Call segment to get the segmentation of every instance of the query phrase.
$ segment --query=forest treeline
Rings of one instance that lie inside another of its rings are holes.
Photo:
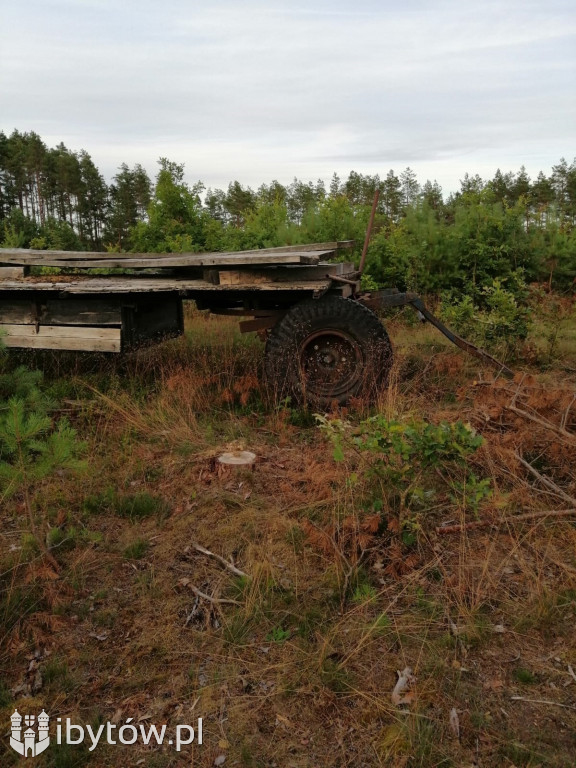
[[[109,185],[85,150],[72,151],[62,143],[50,149],[36,133],[15,131],[9,136],[0,131],[0,243],[1,247],[149,252],[222,251],[348,239],[362,243],[375,189],[381,190],[378,213],[368,261],[369,272],[377,282],[423,292],[459,291],[474,294],[495,281],[539,281],[558,291],[573,290],[576,271],[576,161],[560,160],[549,176],[541,172],[532,180],[523,167],[515,173],[498,171],[490,180],[466,174],[458,191],[445,198],[437,182],[420,183],[409,167],[397,176],[391,169],[384,178],[351,171],[346,180],[334,175],[328,187],[320,180],[314,183],[295,179],[291,184],[263,183],[256,191],[233,180],[226,189],[206,189],[200,181],[190,186],[184,179],[184,165],[161,157],[157,175],[153,181],[141,165],[122,164]]]

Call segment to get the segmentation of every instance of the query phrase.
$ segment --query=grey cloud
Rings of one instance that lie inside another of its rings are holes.
[[[109,0],[31,0],[0,12],[0,23],[9,31],[0,50],[1,129],[35,130],[46,140],[86,148],[108,177],[121,162],[141,162],[153,172],[156,158],[163,155],[185,163],[189,173],[214,186],[235,178],[252,185],[275,178],[289,182],[294,175],[315,179],[341,169],[383,174],[394,162],[412,166],[421,177],[443,175],[445,188],[456,188],[464,166],[471,173],[497,165],[516,169],[525,159],[544,171],[573,149],[576,20],[569,3],[553,0],[545,6],[532,2],[465,4],[451,0],[404,3],[335,0],[302,5],[285,2],[245,3],[172,0],[116,3]]]

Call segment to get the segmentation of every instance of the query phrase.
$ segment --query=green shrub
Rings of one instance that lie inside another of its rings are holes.
[[[440,487],[454,499],[455,493],[462,498],[464,507],[476,512],[481,501],[491,494],[490,480],[477,478],[469,469],[467,459],[483,444],[483,438],[469,426],[460,421],[435,424],[415,419],[405,421],[391,420],[380,414],[361,421],[356,427],[345,421],[316,416],[318,423],[333,443],[335,460],[342,461],[349,455],[362,455],[366,459],[363,477],[373,489],[376,498],[387,498],[391,504],[397,498],[402,507],[416,509],[429,507]],[[414,544],[420,527],[417,517],[404,518],[403,540],[409,545]],[[357,471],[350,474],[350,480],[356,485],[360,479]]]
[[[529,332],[531,323],[529,309],[524,303],[527,293],[525,284],[521,275],[516,275],[514,280],[506,281],[496,279],[476,293],[474,298],[470,295],[456,297],[450,293],[443,295],[440,311],[440,316],[451,328],[464,337],[486,348],[509,351],[520,341],[525,340]]]

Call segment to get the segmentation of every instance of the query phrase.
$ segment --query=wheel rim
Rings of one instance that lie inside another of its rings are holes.
[[[336,397],[352,391],[361,380],[364,361],[361,345],[348,333],[333,329],[323,329],[307,337],[300,347],[299,354],[299,363],[303,384],[307,391],[318,396],[331,396]]]

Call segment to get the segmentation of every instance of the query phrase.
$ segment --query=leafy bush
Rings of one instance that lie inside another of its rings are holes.
[[[366,455],[367,461],[364,477],[373,492],[390,501],[394,498],[400,499],[401,508],[412,510],[424,509],[434,500],[439,490],[443,490],[446,498],[476,513],[481,502],[491,494],[490,480],[479,479],[470,471],[467,460],[483,444],[483,438],[462,421],[434,424],[414,419],[408,421],[390,420],[380,414],[364,420],[356,427],[343,420],[332,420],[317,415],[318,422],[333,444],[335,460],[340,461],[353,454]],[[405,519],[403,532],[410,541],[414,540],[419,529],[416,519]],[[359,482],[358,473],[353,473],[350,478],[352,482]]]
[[[455,298],[450,294],[444,294],[441,305],[440,316],[451,328],[466,338],[482,346],[493,349],[501,349],[508,352],[520,341],[526,340],[530,327],[530,309],[522,303],[525,296],[525,285],[519,277],[513,287],[506,287],[501,279],[493,279],[492,284],[481,289],[475,301],[470,295],[465,295],[460,298]]]

